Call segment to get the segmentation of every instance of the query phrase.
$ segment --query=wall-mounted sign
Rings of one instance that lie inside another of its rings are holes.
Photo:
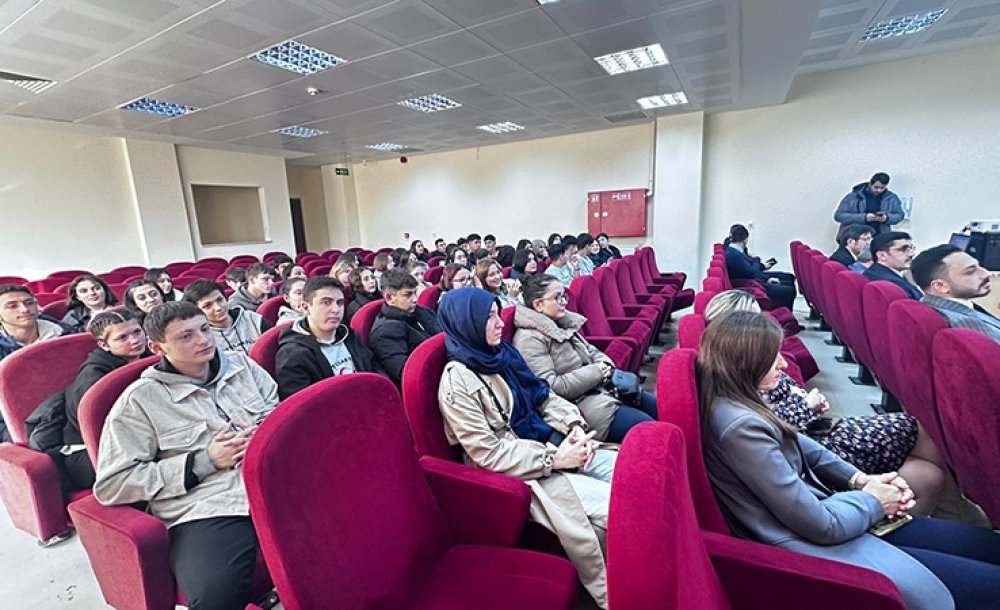
[[[335,168],[335,175],[341,176],[345,176],[349,175],[349,171],[348,168],[341,168],[337,167],[339,168]]]

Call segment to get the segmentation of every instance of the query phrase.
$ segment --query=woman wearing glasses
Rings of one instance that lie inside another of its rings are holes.
[[[450,290],[457,289],[473,285],[473,276],[471,271],[461,263],[449,263],[444,269],[442,273],[439,285],[442,295]]]
[[[641,392],[638,406],[626,406],[606,387],[614,370],[612,361],[580,335],[579,330],[587,318],[566,309],[567,298],[565,289],[555,277],[545,274],[527,277],[522,286],[523,305],[518,305],[514,320],[516,329],[512,343],[521,353],[533,373],[546,382],[556,394],[575,403],[597,434],[596,439],[616,443],[622,442],[628,430],[641,422],[655,420],[657,416],[655,396],[648,392]]]

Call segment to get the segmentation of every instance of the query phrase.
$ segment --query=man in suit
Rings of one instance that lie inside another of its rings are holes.
[[[728,274],[731,280],[744,279],[752,279],[760,283],[765,289],[769,298],[777,305],[792,309],[796,294],[794,283],[794,277],[789,274],[775,273],[765,273],[765,265],[757,258],[753,258],[746,253],[749,239],[749,231],[741,225],[734,225],[730,230],[729,243],[725,249],[725,254]]]
[[[887,233],[882,233],[873,238],[871,245],[871,251],[875,261],[863,275],[870,281],[887,281],[893,283],[902,288],[910,299],[920,300],[923,296],[919,289],[904,278],[902,274],[909,268],[914,256],[915,248],[908,233],[896,231],[891,231]]]
[[[834,253],[829,256],[830,260],[841,263],[846,267],[849,267],[857,261],[859,255],[864,248],[870,244],[873,236],[873,231],[869,226],[861,224],[855,224],[847,226],[840,230],[838,237],[838,248]]]
[[[982,267],[976,259],[953,245],[943,244],[924,251],[913,260],[912,273],[916,282],[924,291],[923,302],[938,311],[948,322],[951,327],[969,328],[983,333],[1000,343],[1000,320],[977,304],[973,303],[971,299],[989,294],[991,289],[990,272]]]

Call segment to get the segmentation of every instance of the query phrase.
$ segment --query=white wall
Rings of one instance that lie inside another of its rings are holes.
[[[304,226],[306,234],[306,246],[309,251],[320,252],[330,248],[330,240],[327,225],[327,218],[323,186],[322,172],[320,168],[312,167],[297,167],[287,166],[286,170],[290,198],[300,198],[302,205]]]

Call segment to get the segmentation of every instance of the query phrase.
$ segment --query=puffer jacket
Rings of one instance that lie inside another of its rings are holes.
[[[866,202],[864,190],[868,187],[868,183],[861,183],[854,186],[851,191],[841,201],[834,215],[835,221],[841,223],[837,233],[849,225],[858,224],[871,226],[876,235],[891,231],[893,225],[897,224],[903,220],[904,214],[899,197],[893,192],[887,189],[884,191],[878,211],[886,213],[888,219],[884,222],[869,222],[865,221],[866,213]]]
[[[438,326],[435,312],[423,307],[417,306],[413,312],[408,312],[385,303],[381,308],[379,316],[375,320],[370,333],[369,342],[373,352],[390,377],[398,386],[401,382],[402,371],[409,356],[422,342],[441,331]]]

